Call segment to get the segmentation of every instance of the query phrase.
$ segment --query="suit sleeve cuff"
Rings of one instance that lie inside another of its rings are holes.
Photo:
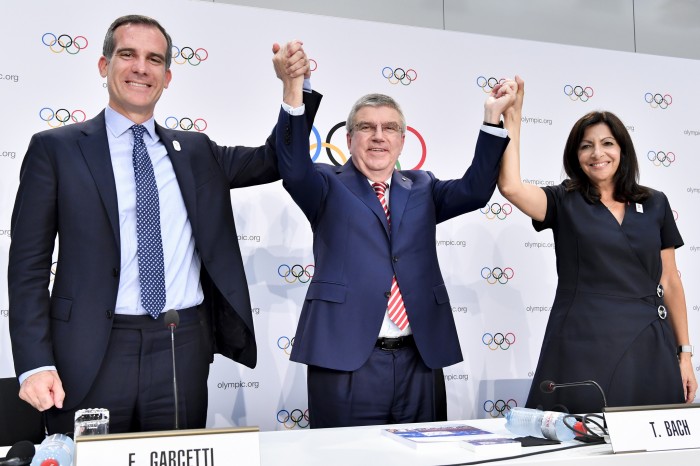
[[[494,136],[505,138],[509,135],[507,129],[495,126],[494,126],[483,124],[481,127],[481,131],[483,131]]]

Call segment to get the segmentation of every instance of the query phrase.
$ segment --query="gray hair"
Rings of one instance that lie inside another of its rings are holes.
[[[156,28],[162,33],[166,40],[167,44],[167,48],[165,54],[165,66],[166,70],[170,68],[172,57],[172,40],[170,36],[159,22],[154,19],[147,16],[139,15],[127,15],[118,18],[110,25],[104,39],[102,54],[108,61],[112,59],[116,46],[114,37],[116,29],[124,25],[131,24],[151,26]]]
[[[356,101],[350,112],[346,122],[346,129],[349,134],[353,134],[354,129],[356,113],[363,107],[388,107],[397,111],[400,119],[401,134],[405,134],[406,130],[406,122],[405,117],[399,105],[392,97],[382,94],[375,93],[373,94],[367,94]]]

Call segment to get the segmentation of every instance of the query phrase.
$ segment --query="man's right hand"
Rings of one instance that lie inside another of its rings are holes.
[[[41,371],[31,375],[24,380],[20,388],[19,397],[40,411],[44,411],[54,406],[58,408],[62,408],[65,395],[60,378],[55,370]]]

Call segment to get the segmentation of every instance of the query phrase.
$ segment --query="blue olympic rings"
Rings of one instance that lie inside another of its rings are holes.
[[[294,409],[290,412],[282,408],[277,414],[277,422],[283,424],[286,429],[293,429],[294,427],[305,428],[309,427],[309,418],[308,409],[302,412],[302,410],[298,409]]]
[[[202,132],[206,130],[208,126],[206,120],[199,118],[195,119],[194,121],[190,118],[186,117],[179,119],[174,116],[168,116],[165,121],[165,126],[170,129],[174,129],[178,127],[183,130],[188,131],[192,129],[196,130],[198,132]]]
[[[399,82],[404,85],[407,86],[417,79],[417,72],[413,69],[404,70],[403,68],[397,67],[395,70],[387,66],[382,69],[382,76],[388,80],[392,84],[398,84]]]
[[[277,343],[278,348],[282,350],[289,356],[291,353],[291,348],[293,347],[294,343],[294,337],[291,338],[291,339],[286,336],[282,336],[278,338]]]
[[[486,93],[490,93],[497,84],[502,84],[505,80],[505,78],[497,79],[493,77],[487,78],[483,76],[479,76],[476,81],[477,85]]]
[[[482,343],[486,346],[491,350],[494,351],[498,349],[506,350],[510,348],[510,346],[514,344],[516,340],[515,334],[511,332],[504,334],[499,332],[492,335],[491,333],[484,333],[482,336]]]
[[[57,36],[54,34],[48,32],[42,35],[42,43],[55,53],[60,53],[65,50],[67,53],[75,55],[88,46],[88,41],[86,37],[82,36],[77,36],[73,39],[70,35],[64,34]]]
[[[654,166],[661,166],[668,167],[675,161],[676,157],[673,152],[668,152],[658,151],[660,152],[649,151],[647,155],[648,159],[653,162]]]
[[[510,399],[507,401],[501,399],[494,401],[490,400],[486,400],[483,405],[484,411],[488,413],[492,418],[503,417],[505,412],[513,408],[518,406],[516,400]]]
[[[172,58],[174,63],[181,65],[187,62],[188,63],[193,66],[198,66],[202,62],[208,59],[209,55],[207,50],[203,48],[198,48],[195,50],[190,47],[179,48],[173,44],[172,49]]]
[[[578,100],[585,102],[589,100],[594,94],[594,90],[589,86],[584,87],[580,85],[573,86],[568,84],[564,86],[564,91],[565,95],[569,96],[571,100],[575,101]]]
[[[672,104],[672,96],[668,94],[663,95],[659,93],[654,93],[654,94],[647,92],[645,95],[645,101],[650,104],[651,108],[658,108],[665,109]]]
[[[70,111],[64,108],[60,108],[54,112],[52,108],[44,107],[39,112],[39,117],[44,121],[52,128],[63,126],[69,122],[78,123],[86,120],[86,113],[82,110],[78,110]]]
[[[480,209],[480,212],[486,216],[490,220],[497,218],[500,220],[504,220],[507,216],[511,214],[513,210],[512,205],[508,203],[501,204],[497,203],[491,203],[493,204],[488,204],[484,207]]]
[[[514,270],[510,267],[503,268],[495,267],[491,269],[487,267],[483,267],[481,271],[482,278],[486,279],[489,284],[494,284],[497,282],[502,284],[506,284],[511,279],[514,277]]]
[[[297,280],[301,283],[307,283],[313,276],[315,268],[315,264],[310,264],[305,267],[299,264],[297,264],[290,266],[286,264],[281,264],[278,268],[277,274],[288,283],[295,283]]]

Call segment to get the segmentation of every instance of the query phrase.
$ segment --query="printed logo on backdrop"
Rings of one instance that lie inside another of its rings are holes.
[[[88,39],[84,36],[80,35],[73,37],[67,34],[63,34],[57,35],[51,32],[43,33],[41,40],[43,45],[47,47],[51,52],[58,53],[66,52],[71,55],[75,55],[88,47]]]
[[[483,409],[485,413],[489,414],[489,416],[493,418],[504,417],[506,412],[511,409],[518,406],[517,401],[511,398],[506,401],[499,399],[494,401],[489,399],[483,403]]]
[[[659,166],[668,167],[673,163],[676,159],[675,153],[671,152],[657,151],[659,152],[649,151],[647,155],[648,160],[653,163],[654,166],[661,167]]]
[[[492,334],[487,332],[482,335],[482,343],[490,349],[490,350],[495,351],[499,349],[503,350],[507,350],[514,344],[516,340],[516,336],[513,332],[509,332],[505,334],[499,332],[499,333]]]
[[[172,47],[172,59],[173,63],[180,65],[188,64],[194,66],[198,66],[209,58],[209,54],[207,50],[203,48],[195,48],[188,46],[180,48],[174,45]]]
[[[208,125],[206,121],[202,118],[198,118],[194,119],[187,117],[179,118],[174,116],[170,116],[165,119],[165,126],[170,129],[180,129],[186,131],[194,130],[198,132],[202,132],[206,130]]]
[[[469,379],[469,374],[463,373],[460,374],[454,373],[450,374],[444,374],[443,376],[446,383],[457,382],[467,382]]]
[[[564,87],[564,94],[568,96],[572,101],[577,101],[586,102],[593,97],[594,91],[592,87],[588,86],[566,84]]]
[[[287,429],[293,429],[297,428],[304,429],[309,427],[309,414],[307,408],[304,412],[300,409],[293,409],[290,411],[282,409],[278,411],[276,418],[278,423],[283,425]]]
[[[57,261],[54,261],[51,266],[50,271],[50,284],[53,284],[54,281],[56,276],[57,268]]]
[[[294,344],[294,337],[290,338],[286,336],[282,336],[278,338],[277,343],[278,348],[284,352],[289,358]]]
[[[382,69],[382,76],[388,80],[392,84],[396,84],[400,83],[406,86],[417,80],[418,76],[417,71],[411,68],[407,69],[401,68],[402,67],[392,68],[387,66]]]
[[[346,125],[346,121],[341,121],[332,127],[328,133],[324,142],[322,142],[321,135],[316,127],[312,126],[312,137],[314,141],[310,143],[310,155],[313,162],[317,162],[323,147],[328,160],[335,166],[341,166],[347,162],[348,157],[339,146],[341,145],[346,146],[345,134],[341,136],[334,136],[337,131]],[[411,155],[417,151],[411,151],[411,144],[415,145],[416,141],[411,138],[407,139],[404,149],[396,164],[398,170],[402,170],[402,162],[405,167],[403,169],[414,170],[421,169],[425,162],[427,157],[427,146],[425,141],[421,134],[411,126],[407,126],[407,133],[413,134],[420,145],[421,154],[419,158]]]
[[[54,128],[73,123],[79,123],[86,120],[86,113],[82,110],[69,110],[65,108],[59,108],[55,110],[49,107],[44,107],[39,112],[39,118],[47,123],[49,127]]]
[[[491,268],[487,267],[483,267],[481,271],[481,277],[487,281],[487,283],[492,284],[498,283],[503,284],[507,284],[510,280],[514,278],[514,270],[510,267],[500,268],[502,267],[497,267]]]
[[[1,151],[0,152],[0,158],[5,159],[15,159],[17,155],[18,154],[14,151],[7,151],[3,150]]]
[[[672,209],[673,216],[674,220],[675,221],[677,222],[679,218],[679,215],[677,211]]]
[[[496,219],[500,220],[504,220],[512,213],[513,209],[512,205],[508,203],[504,203],[502,204],[494,202],[495,203],[488,204],[479,210],[487,220],[492,220]]]
[[[499,79],[492,77],[487,78],[483,76],[479,76],[476,81],[477,85],[486,93],[490,93],[496,85],[504,82],[506,78],[501,78]]]
[[[315,266],[314,264],[309,264],[305,266],[298,264],[291,265],[285,264],[281,264],[277,270],[278,275],[287,283],[291,284],[298,283],[306,283],[310,281],[314,274]]]
[[[667,94],[655,93],[647,92],[644,97],[645,102],[649,104],[651,108],[655,108],[666,109],[672,104],[673,100],[671,95]]]

